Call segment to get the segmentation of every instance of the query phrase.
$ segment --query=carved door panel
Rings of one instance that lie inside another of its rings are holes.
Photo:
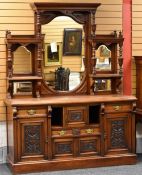
[[[65,123],[64,125],[68,127],[80,127],[85,126],[85,123],[86,125],[88,121],[87,120],[87,113],[88,109],[87,106],[71,106],[73,107],[68,107],[64,108],[65,119]]]
[[[131,126],[132,122],[131,115],[128,113],[123,113],[117,114],[111,113],[113,114],[108,114],[105,116],[104,123],[104,136],[105,150],[105,154],[121,154],[131,152],[132,146],[132,128]]]
[[[74,152],[73,148],[74,148],[73,138],[69,137],[71,138],[65,138],[67,139],[63,138],[54,138],[53,141],[53,159],[56,158],[62,158],[73,157],[73,152]]]
[[[31,118],[29,119],[19,119],[18,122],[18,135],[17,133],[18,139],[18,143],[17,147],[18,151],[18,161],[37,160],[47,159],[47,147],[46,143],[47,133],[47,122],[46,118]]]
[[[100,136],[92,136],[88,137],[83,137],[79,139],[79,152],[80,156],[89,156],[100,155]]]

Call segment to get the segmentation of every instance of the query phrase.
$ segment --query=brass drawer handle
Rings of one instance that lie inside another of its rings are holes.
[[[62,130],[60,131],[59,132],[60,137],[61,136],[65,135],[66,131]]]
[[[86,133],[89,134],[93,134],[93,129],[86,129]]]
[[[31,110],[27,110],[28,115],[32,115],[36,114],[36,110],[30,109]]]
[[[120,110],[120,106],[118,105],[114,106],[113,105],[113,109],[116,111],[119,111]]]

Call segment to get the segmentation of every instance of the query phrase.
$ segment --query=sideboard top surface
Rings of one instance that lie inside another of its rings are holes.
[[[9,105],[14,106],[18,106],[25,105],[23,106],[34,105],[60,105],[65,104],[63,105],[74,104],[81,104],[98,103],[116,102],[127,101],[136,101],[136,97],[132,96],[116,95],[100,95],[96,96],[90,95],[80,95],[75,96],[58,96],[42,98],[35,98],[17,99],[7,99],[6,98],[5,103],[8,107]]]

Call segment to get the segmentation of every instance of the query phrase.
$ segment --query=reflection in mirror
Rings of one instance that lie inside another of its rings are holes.
[[[44,63],[43,67],[44,79],[47,85],[54,90],[61,91],[69,91],[74,89],[80,84],[84,74],[84,64],[83,60],[84,56],[84,37],[83,26],[74,21],[72,18],[65,16],[61,16],[53,19],[50,23],[43,25],[42,26],[42,33],[44,36]],[[79,41],[79,47],[78,47],[81,52],[81,53],[74,51],[76,52],[68,52],[67,54],[63,53],[67,48],[67,40],[69,39],[69,35],[71,35],[74,34],[75,38],[73,39],[77,40],[81,38],[81,44]]]
[[[96,70],[100,71],[105,70],[103,71],[107,70],[111,70],[111,51],[104,45],[100,45],[96,51],[96,56],[97,60],[96,65]]]
[[[28,95],[32,94],[32,83],[29,81],[26,81],[22,82],[14,82],[13,89],[13,95],[20,95],[24,94],[25,95],[26,94]]]
[[[95,80],[94,88],[94,92],[101,91],[111,91],[111,80],[109,79],[99,79]]]
[[[13,54],[13,74],[31,74],[32,72],[31,53],[26,47],[22,46],[20,46],[20,48],[19,46]]]

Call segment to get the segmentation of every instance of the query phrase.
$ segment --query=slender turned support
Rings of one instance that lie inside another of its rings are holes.
[[[37,81],[36,84],[36,97],[39,98],[40,98],[41,90],[41,81]]]
[[[36,37],[40,38],[41,34],[41,28],[40,17],[40,13],[38,11],[36,14]]]
[[[8,51],[7,54],[7,63],[8,67],[7,65],[8,68],[7,73],[8,71],[8,75],[6,75],[10,78],[11,78],[13,74],[13,69],[12,64],[13,60],[12,62],[11,48],[11,44],[7,44]]]
[[[118,60],[119,66],[119,74],[122,75],[123,71],[122,70],[123,62],[122,51],[123,41],[119,43],[119,56]],[[123,33],[119,32],[119,38],[122,38],[122,34]]]
[[[37,75],[40,76],[42,75],[41,65],[42,59],[42,45],[40,44],[38,44],[37,57]]]
[[[10,81],[9,81],[7,93],[7,98],[11,99],[13,95],[13,83]]]
[[[93,63],[92,74],[96,74],[96,67],[95,69],[96,65],[96,61],[95,52],[96,47],[95,36],[96,27],[95,20],[95,11],[94,11],[90,14],[92,14],[92,19],[91,24],[92,22],[91,26],[92,34],[92,59]]]
[[[123,68],[122,70],[123,64],[123,59],[122,55],[123,49],[122,51],[123,41],[122,41],[120,42],[119,43],[119,55],[118,59],[119,69],[119,74],[122,75],[123,73]],[[119,94],[123,91],[121,90],[122,84],[122,78],[120,78],[120,80],[119,78],[117,82],[116,89],[117,93]],[[121,39],[123,37],[121,31],[119,33],[119,38]]]
[[[51,116],[52,111],[52,107],[50,106],[48,106],[48,127],[47,125],[48,133],[48,139],[47,137],[48,145],[48,160],[51,160],[52,158],[52,152],[50,151],[52,147],[51,137],[52,137],[51,131],[50,127],[51,129],[51,120],[52,114]]]

